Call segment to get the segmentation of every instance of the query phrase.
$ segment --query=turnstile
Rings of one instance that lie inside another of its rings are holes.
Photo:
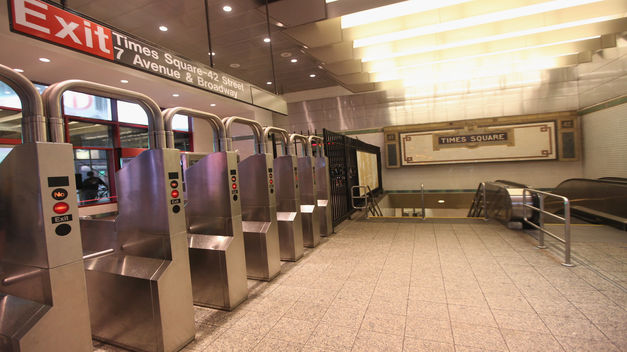
[[[172,121],[175,114],[183,114],[208,121],[214,130],[215,152],[207,154],[187,153],[182,154],[184,173],[189,252],[194,303],[203,306],[227,310],[231,310],[247,299],[248,291],[246,273],[246,265],[242,224],[239,175],[237,168],[237,154],[232,151],[226,151],[226,138],[224,125],[218,116],[196,110],[178,107],[164,110],[168,146],[173,146]]]
[[[328,164],[328,159],[324,152],[324,141],[322,137],[314,136],[309,136],[308,139],[313,151],[315,151],[316,185],[317,189],[317,204],[320,209],[319,211],[320,231],[321,236],[328,236],[333,233],[332,214],[332,208],[330,190],[330,180]],[[315,142],[316,148],[312,147]]]
[[[60,101],[63,93],[69,90],[124,100],[139,104],[147,112],[149,123],[148,128],[150,148],[133,159],[116,173],[116,185],[118,196],[118,217],[98,219],[80,219],[84,251],[88,253],[112,250],[110,254],[88,259],[84,261],[92,331],[96,339],[138,351],[177,351],[194,339],[195,329],[184,210],[181,198],[181,176],[179,151],[175,149],[166,149],[163,119],[158,105],[147,96],[130,91],[85,81],[71,80],[54,84],[47,88],[43,96],[47,112],[50,116],[52,137],[63,141],[63,135]]]
[[[298,183],[298,165],[297,157],[290,154],[289,141],[289,135],[286,130],[274,127],[267,127],[264,129],[263,140],[267,141],[270,134],[281,136],[282,143],[283,155],[278,155],[273,161],[277,208],[277,217],[279,238],[280,256],[281,260],[288,261],[296,261],[302,257],[304,252],[303,245],[302,221],[300,211],[300,195]]]
[[[312,248],[318,245],[320,239],[319,207],[317,203],[316,171],[314,158],[311,154],[311,147],[307,137],[299,134],[290,134],[290,144],[294,144],[295,154],[297,154],[297,149],[296,140],[301,141],[303,156],[298,157],[298,174],[301,202],[300,206],[303,226],[303,238],[304,246]]]
[[[231,126],[235,123],[246,125],[252,129],[255,140],[255,153],[238,163],[240,181],[240,190],[239,195],[241,200],[245,253],[247,274],[250,279],[270,280],[281,272],[280,257],[273,166],[272,155],[264,153],[264,146],[262,138],[263,132],[261,125],[256,121],[235,116],[223,119],[228,144],[227,149],[232,151],[231,136]]]
[[[64,143],[47,142],[45,122],[41,97],[30,81],[20,74],[5,66],[0,65],[0,80],[9,85],[18,95],[22,103],[22,144],[15,146],[0,164],[0,351],[59,351],[92,351],[92,346],[87,298],[83,265],[77,203],[73,199],[76,190],[74,174],[72,145]]]

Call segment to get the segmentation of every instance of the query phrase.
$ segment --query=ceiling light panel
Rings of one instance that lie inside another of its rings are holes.
[[[398,31],[354,40],[354,47],[357,48],[426,35],[462,29],[470,27],[515,19],[517,24],[522,22],[528,26],[533,26],[539,23],[541,24],[543,20],[564,21],[564,14],[553,14],[550,19],[542,15],[535,18],[524,18],[528,16],[541,14],[562,9],[577,7],[588,4],[600,2],[602,0],[557,0],[538,4],[479,15],[460,19],[407,29],[402,31]],[[578,8],[578,13],[582,14],[590,13],[588,8]],[[499,28],[503,31],[507,31],[509,27],[499,24]],[[590,8],[597,11],[599,8]]]

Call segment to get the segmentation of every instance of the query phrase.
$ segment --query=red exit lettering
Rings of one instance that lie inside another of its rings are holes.
[[[12,29],[33,36],[111,60],[114,58],[112,37],[110,29],[38,0],[11,0],[12,16]]]

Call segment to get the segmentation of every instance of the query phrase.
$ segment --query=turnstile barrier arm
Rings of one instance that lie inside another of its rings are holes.
[[[290,135],[289,142],[290,145],[294,145],[294,150],[295,154],[293,155],[298,155],[298,152],[296,144],[296,140],[299,140],[302,144],[302,151],[304,156],[310,156],[312,155],[311,150],[311,146],[306,136],[294,133]]]
[[[237,123],[249,126],[252,130],[255,141],[255,154],[264,154],[264,142],[262,138],[263,133],[263,129],[260,123],[254,120],[244,118],[236,116],[233,116],[221,119],[225,126],[226,135],[227,141],[227,151],[233,151],[232,143],[232,139],[231,126],[235,123]]]
[[[267,142],[270,134],[277,134],[281,136],[283,147],[283,151],[284,155],[291,155],[289,146],[290,144],[290,138],[289,134],[287,130],[271,126],[264,128],[263,133],[263,142]],[[267,150],[271,150],[268,147]]]
[[[177,114],[187,115],[193,118],[197,118],[202,119],[210,123],[215,133],[214,139],[215,151],[224,151],[227,147],[227,140],[225,127],[221,119],[217,115],[190,108],[180,107],[172,107],[174,108],[169,108],[163,111],[163,117],[166,134],[166,144],[168,148],[174,148],[174,137],[172,124],[174,116]]]
[[[45,90],[42,96],[46,115],[48,116],[48,122],[50,126],[50,138],[52,142],[59,143],[64,143],[65,139],[61,106],[61,98],[64,92],[70,90],[82,93],[102,96],[129,102],[136,103],[142,107],[147,114],[148,118],[149,145],[150,149],[162,149],[166,147],[165,131],[161,111],[157,103],[149,97],[143,94],[132,91],[119,88],[82,80],[66,80],[52,85]]]
[[[43,113],[43,103],[41,97],[33,84],[23,75],[4,65],[0,65],[0,80],[10,86],[17,94],[22,104],[22,143],[43,142],[47,141],[46,130],[46,122]]]

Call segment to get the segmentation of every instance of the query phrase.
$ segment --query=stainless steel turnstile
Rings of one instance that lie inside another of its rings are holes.
[[[283,155],[277,155],[273,162],[274,170],[274,181],[276,192],[278,229],[279,236],[280,256],[281,260],[288,261],[296,261],[302,257],[304,252],[303,245],[302,221],[300,211],[300,193],[298,183],[298,163],[296,155],[291,155],[289,145],[289,135],[287,131],[283,129],[272,127],[267,127],[264,129],[263,140],[268,142],[268,136],[272,134],[280,136],[282,141],[282,145]]]
[[[240,195],[242,211],[242,223],[246,256],[247,276],[252,279],[270,280],[280,273],[280,257],[273,166],[272,155],[264,153],[264,144],[262,139],[263,131],[261,125],[256,121],[234,116],[223,119],[228,144],[227,149],[232,151],[231,138],[231,126],[235,123],[246,125],[252,128],[255,140],[255,153],[238,163],[240,182]]]
[[[333,233],[332,216],[332,208],[330,190],[330,180],[328,164],[328,159],[324,152],[324,141],[322,137],[314,136],[309,136],[308,139],[313,151],[315,151],[316,185],[317,189],[317,204],[320,209],[319,211],[320,231],[321,236],[328,236]],[[316,148],[312,148],[314,143],[316,144]]]
[[[290,144],[294,144],[295,154],[297,154],[297,149],[296,140],[301,141],[303,156],[298,157],[298,177],[300,190],[301,204],[301,212],[303,228],[303,236],[304,246],[311,248],[317,246],[320,240],[319,208],[317,204],[317,195],[316,178],[315,161],[313,156],[311,156],[311,146],[307,137],[299,134],[290,134]]]
[[[73,199],[75,188],[72,145],[64,143],[47,142],[42,100],[34,86],[23,76],[7,67],[0,65],[0,79],[16,91],[22,103],[22,144],[15,147],[0,164],[0,351],[60,351],[92,351],[92,346],[87,298],[83,265],[77,202]]]
[[[148,132],[150,149],[141,153],[116,173],[116,186],[118,193],[118,215],[114,218],[80,220],[84,251],[88,253],[105,251],[111,248],[113,253],[85,260],[87,286],[92,332],[96,339],[138,351],[177,351],[194,339],[195,331],[184,209],[181,200],[181,176],[179,151],[175,149],[166,149],[163,119],[158,105],[150,98],[142,94],[85,81],[72,80],[58,83],[47,88],[43,96],[50,119],[53,140],[63,141],[63,129],[60,100],[63,93],[70,90],[138,103],[146,112],[149,118]]]
[[[193,153],[182,153],[186,192],[186,210],[190,264],[191,270],[194,304],[227,310],[231,310],[247,299],[248,291],[246,273],[246,265],[242,224],[239,175],[237,168],[237,154],[232,151],[226,151],[226,138],[224,125],[218,116],[196,110],[178,107],[164,110],[168,146],[173,146],[172,121],[175,114],[183,114],[208,121],[214,130],[214,146],[215,152],[207,154]]]

